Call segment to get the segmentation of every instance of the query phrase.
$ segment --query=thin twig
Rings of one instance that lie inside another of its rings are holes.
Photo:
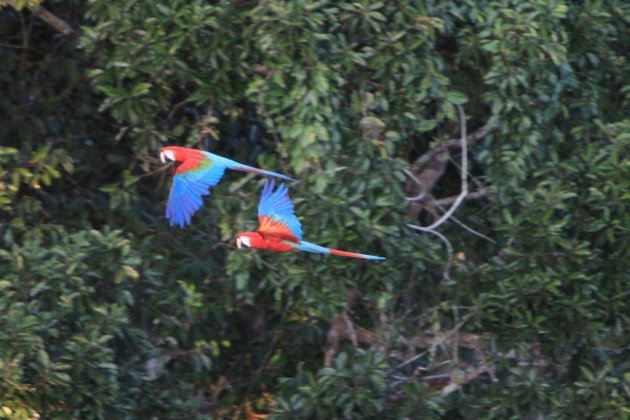
[[[180,108],[185,105],[190,100],[187,98],[175,104],[171,109],[167,115],[165,119],[168,120],[172,118],[179,108]]]
[[[426,192],[423,191],[417,195],[412,197],[405,197],[405,200],[408,201],[418,201],[422,200],[426,196]]]
[[[473,234],[482,238],[496,245],[496,241],[481,233],[468,226],[452,215],[450,219],[461,227]],[[455,197],[447,197],[449,198],[437,200],[433,199],[433,201],[429,204],[434,206],[438,208],[443,212],[444,212],[443,204],[450,204],[455,201]],[[487,194],[488,188],[483,188],[473,193],[469,193],[466,198],[467,199],[484,197]]]
[[[426,228],[411,224],[407,224],[407,226],[415,230],[418,230],[425,233],[429,233],[434,235],[441,239],[445,245],[447,250],[447,262],[444,268],[443,272],[443,276],[445,280],[450,280],[450,269],[452,265],[453,259],[453,248],[449,240],[443,235],[439,232],[432,229]]]
[[[164,167],[162,167],[160,168],[150,172],[140,175],[139,178],[143,178],[145,177],[154,175],[154,174],[163,172],[170,169],[172,166],[173,165],[168,165]]]
[[[428,348],[427,350],[424,351],[406,360],[395,367],[395,369],[400,369],[405,366],[417,360],[429,352]]]
[[[474,199],[478,199],[484,197],[488,194],[489,190],[488,188],[482,188],[474,192],[469,193],[466,198],[467,200]],[[453,203],[457,200],[457,196],[453,196],[434,200],[434,203],[439,206],[442,205],[448,205]]]
[[[423,186],[422,182],[415,176],[415,174],[410,171],[406,169],[403,169],[403,172],[411,178],[418,186],[422,188]]]
[[[454,334],[458,333],[461,328],[473,315],[468,314],[465,318],[455,325],[455,327],[439,338],[437,345],[441,345],[447,340]],[[394,370],[397,370],[413,362],[421,357],[425,354],[431,350],[425,350],[425,351],[406,360],[395,367]]]
[[[451,219],[457,224],[461,227],[473,234],[486,240],[494,244],[498,243],[497,242],[489,237],[479,232],[468,226],[453,216],[451,216]]]
[[[416,201],[420,200],[426,196],[426,191],[424,191],[424,187],[421,181],[416,177],[414,173],[406,169],[403,169],[403,172],[408,176],[417,184],[421,191],[417,196],[411,197],[405,197],[405,200],[410,201]]]
[[[453,361],[456,367],[459,367],[459,344],[460,344],[459,340],[460,334],[453,334],[454,339],[452,344],[453,350]],[[459,324],[461,319],[459,313],[459,309],[457,305],[454,305],[452,309],[453,311],[453,317],[456,324]]]

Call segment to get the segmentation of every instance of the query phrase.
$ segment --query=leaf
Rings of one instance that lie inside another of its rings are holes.
[[[437,120],[431,119],[429,120],[424,120],[419,124],[418,129],[421,132],[425,132],[430,131],[435,129],[437,125]]]
[[[46,282],[40,282],[34,286],[29,292],[29,296],[33,297],[40,293],[42,291],[48,289]]]
[[[148,93],[153,84],[150,83],[143,82],[136,84],[133,88],[131,94],[135,97]]]
[[[102,362],[104,363],[99,363],[98,366],[99,368],[111,370],[118,370],[118,366],[115,364],[107,362]]]
[[[467,102],[468,100],[467,96],[464,94],[460,92],[455,91],[451,91],[447,93],[447,101],[455,105],[461,105]]]
[[[124,273],[128,276],[135,280],[138,280],[140,277],[140,275],[133,267],[126,265],[122,267]]]
[[[41,349],[37,352],[38,363],[45,369],[48,369],[50,366],[50,362],[48,354],[45,350]]]

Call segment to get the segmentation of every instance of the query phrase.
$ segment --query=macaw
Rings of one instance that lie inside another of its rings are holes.
[[[190,223],[191,217],[203,204],[202,197],[210,194],[210,188],[219,183],[226,169],[230,169],[277,177],[290,181],[296,180],[281,174],[244,165],[232,160],[208,152],[176,146],[167,146],[160,149],[160,158],[163,163],[170,161],[175,162],[173,182],[170,191],[166,211],[166,216],[170,221],[170,226],[177,225],[182,228]]]
[[[385,260],[381,257],[337,250],[316,245],[302,240],[302,226],[295,214],[293,204],[288,194],[288,190],[283,183],[274,192],[275,182],[271,180],[264,185],[258,208],[259,225],[256,232],[241,232],[237,234],[236,240],[238,249],[244,247],[258,249],[264,249],[279,252],[286,252],[301,251],[342,256],[354,258],[373,260]]]

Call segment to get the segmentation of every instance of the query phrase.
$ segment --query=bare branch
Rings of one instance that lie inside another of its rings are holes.
[[[453,248],[449,240],[443,235],[439,232],[432,229],[419,226],[411,224],[407,224],[408,227],[425,233],[429,233],[434,235],[441,239],[445,245],[447,250],[447,262],[444,268],[443,272],[443,276],[445,280],[450,280],[450,269],[452,265],[453,259]]]
[[[468,175],[468,148],[466,128],[466,116],[462,106],[457,106],[460,122],[460,137],[462,151],[461,174],[461,191],[449,209],[436,221],[428,227],[423,227],[411,224],[406,225],[415,230],[427,233],[431,233],[441,239],[447,248],[448,258],[443,273],[444,278],[447,280],[451,277],[449,273],[452,265],[453,255],[453,250],[452,246],[446,237],[434,230],[450,218],[468,194],[468,185],[467,181]]]
[[[451,204],[455,201],[457,197],[450,197],[443,199],[436,200],[431,196],[431,200],[426,203],[426,206],[437,207],[444,213],[443,205]],[[451,216],[451,220],[460,226],[473,234],[482,238],[492,243],[496,243],[496,241],[481,233],[468,226],[454,216]],[[466,197],[466,199],[477,199],[486,196],[489,190],[488,188],[483,188],[473,193],[469,193]]]
[[[449,384],[442,389],[440,395],[443,397],[448,395],[451,393],[460,389],[462,385],[464,385],[470,382],[474,379],[482,374],[487,371],[482,367],[471,367],[470,369],[455,371],[451,372],[451,379]]]
[[[423,227],[408,224],[409,227],[423,232],[434,233],[434,229],[444,223],[455,211],[457,209],[468,193],[468,186],[467,182],[468,170],[468,158],[467,153],[468,151],[466,137],[466,117],[463,108],[458,106],[458,110],[460,121],[460,127],[462,155],[461,172],[461,192],[454,201],[451,207],[436,221],[428,227]]]
[[[482,188],[478,190],[467,195],[466,199],[477,199],[485,197],[489,192],[489,188]],[[436,199],[432,204],[439,206],[443,206],[451,204],[456,201],[458,196],[453,196],[440,199]]]
[[[496,245],[496,241],[489,237],[479,232],[468,226],[453,216],[451,216],[451,220],[452,220],[457,224],[463,228],[471,233],[484,239]]]
[[[450,139],[441,143],[424,154],[414,161],[411,167],[412,172],[417,172],[428,162],[434,159],[438,155],[447,151],[451,151],[460,148],[462,144],[461,139]],[[471,145],[484,137],[491,132],[499,128],[499,120],[495,117],[493,117],[484,125],[466,138],[466,144]]]
[[[403,172],[413,180],[420,189],[421,192],[416,196],[412,197],[405,197],[405,200],[410,201],[417,201],[422,199],[426,196],[426,192],[425,188],[423,184],[414,174],[414,173],[406,169],[403,169]]]
[[[70,25],[66,22],[49,11],[45,8],[40,5],[33,9],[33,14],[37,17],[56,30],[64,35],[69,35],[75,32]]]
[[[427,229],[432,230],[444,223],[455,211],[457,209],[468,193],[468,185],[467,181],[468,173],[468,146],[466,128],[466,116],[462,107],[457,107],[460,120],[460,127],[462,156],[461,173],[461,192],[455,201],[446,213],[438,220],[426,228]]]

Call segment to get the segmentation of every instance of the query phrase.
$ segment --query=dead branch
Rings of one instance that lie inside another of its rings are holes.
[[[466,230],[475,235],[496,245],[496,241],[489,237],[473,229],[462,222],[458,219],[451,215],[451,219],[457,224]]]
[[[415,173],[419,172],[429,161],[434,160],[436,156],[442,153],[456,150],[462,147],[462,143],[461,138],[457,139],[450,139],[443,142],[433,148],[415,160],[411,167],[411,171]],[[470,146],[486,136],[488,134],[499,128],[499,121],[497,118],[493,117],[483,126],[465,138],[465,142],[466,146]]]
[[[453,196],[444,198],[440,199],[437,199],[429,203],[429,205],[442,206],[453,204],[457,200],[457,196]],[[485,197],[489,192],[489,188],[482,188],[478,190],[467,195],[466,199],[470,200],[471,199],[479,199]]]
[[[461,147],[462,151],[461,176],[461,192],[449,209],[442,217],[428,227],[420,229],[426,231],[433,230],[445,222],[455,211],[457,209],[468,193],[468,185],[467,181],[468,175],[468,146],[466,128],[466,116],[462,107],[458,106],[458,110],[460,121]]]
[[[430,194],[429,199],[425,204],[425,209],[437,219],[437,208],[444,212],[443,205],[453,204],[457,197],[449,197],[444,199],[436,200]],[[451,220],[464,229],[477,236],[492,243],[496,243],[496,241],[481,233],[466,225],[454,216],[451,216]],[[468,194],[466,199],[478,199],[486,196],[489,191],[489,188],[481,188],[480,190]]]
[[[33,9],[32,13],[51,27],[64,35],[69,35],[75,32],[70,25],[62,19],[58,17],[49,11],[45,8],[40,5]]]
[[[452,261],[453,250],[452,246],[446,237],[435,230],[451,216],[463,201],[468,193],[468,185],[467,181],[468,173],[468,156],[466,126],[466,116],[462,107],[458,106],[458,110],[460,121],[461,146],[462,150],[461,175],[461,191],[449,209],[436,221],[428,227],[423,227],[411,224],[407,224],[408,227],[426,233],[432,234],[440,238],[445,245],[447,250],[448,258],[443,273],[444,278],[448,280],[450,276],[449,274]]]
[[[444,235],[439,232],[432,229],[424,228],[411,224],[407,224],[407,226],[413,229],[432,234],[440,239],[444,244],[446,248],[447,252],[447,261],[443,269],[443,277],[446,281],[450,279],[450,268],[452,267],[453,257],[453,249],[452,245],[448,239]]]
[[[383,332],[378,334],[381,338],[376,343],[374,339],[375,334],[363,328],[354,325],[348,315],[344,312],[332,318],[324,349],[325,353],[324,366],[330,366],[334,357],[338,354],[341,341],[351,341],[354,346],[363,345],[369,347],[376,346],[375,351],[388,354],[388,356],[401,360],[401,363],[392,370],[392,378],[395,378],[397,383],[419,380],[430,382],[430,386],[440,390],[442,395],[447,395],[455,391],[465,384],[470,382],[482,374],[487,372],[493,383],[497,381],[492,367],[488,365],[482,337],[475,334],[458,330],[468,321],[463,319],[452,330],[428,332],[409,338],[400,335],[396,340],[407,348],[404,354],[394,350],[387,352],[387,345],[383,341]],[[436,364],[431,362],[431,367],[413,369],[413,373],[409,376],[399,376],[395,372],[429,354],[432,360],[436,358],[439,349],[441,352],[440,361]],[[459,348],[465,348],[473,351],[477,361],[468,361],[460,365],[459,358],[451,356],[457,353]],[[379,316],[381,330],[386,330],[387,318],[382,311]],[[424,350],[418,354],[419,349]]]
[[[446,386],[442,388],[440,394],[442,397],[446,396],[455,391],[461,388],[461,386],[466,384],[470,382],[486,371],[483,367],[468,367],[463,370],[458,369],[451,372],[450,378],[450,382]]]
[[[470,135],[465,136],[464,138],[447,140],[439,144],[425,153],[414,161],[409,171],[404,171],[410,178],[406,186],[406,191],[409,196],[407,206],[407,220],[412,221],[416,220],[421,210],[426,207],[425,204],[429,202],[429,195],[437,181],[442,177],[449,159],[451,151],[462,148],[464,144],[468,146],[473,144],[491,132],[499,128],[498,119],[492,117],[488,123]]]
[[[453,331],[431,333],[423,336],[416,337],[409,342],[410,345],[419,348],[427,348],[434,358],[438,348],[445,350],[450,347],[455,353],[458,347],[464,348],[472,350],[479,361],[479,366],[483,371],[488,373],[492,380],[496,381],[493,369],[488,367],[487,361],[483,347],[483,341],[479,335],[466,332],[451,330]]]
[[[434,186],[444,173],[450,156],[450,155],[446,150],[446,152],[438,154],[431,160],[426,163],[419,172],[415,172],[419,175],[415,176],[414,172],[405,170],[405,172],[414,182],[416,188],[410,188],[410,185],[406,186],[408,191],[419,190],[419,194],[414,197],[406,197],[406,201],[418,201],[431,192]]]

